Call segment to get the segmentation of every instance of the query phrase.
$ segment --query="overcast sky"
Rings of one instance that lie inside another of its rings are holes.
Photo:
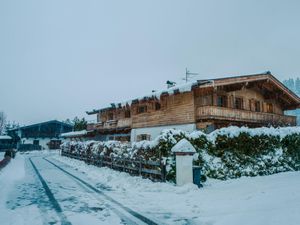
[[[61,120],[85,115],[85,111],[106,106],[110,103],[127,100],[165,87],[166,80],[180,81],[185,72],[185,67],[200,74],[199,79],[263,72],[269,70],[281,80],[286,78],[300,76],[300,1],[260,0],[239,1],[199,1],[152,0],[147,1],[115,0],[102,1],[98,0],[50,0],[46,1],[36,0],[0,0],[0,110],[5,112],[9,120],[14,120],[26,124],[55,119]]]

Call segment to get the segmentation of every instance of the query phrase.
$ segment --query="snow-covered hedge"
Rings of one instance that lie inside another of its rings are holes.
[[[300,127],[272,128],[263,128],[230,127],[220,129],[208,134],[198,131],[190,133],[178,130],[171,129],[165,130],[154,141],[144,141],[133,143],[130,145],[115,141],[103,142],[96,142],[92,141],[86,142],[67,142],[62,145],[62,149],[67,151],[86,152],[103,155],[117,157],[158,161],[163,159],[167,161],[167,169],[168,173],[167,177],[170,181],[175,178],[175,161],[171,149],[175,144],[184,138],[188,140],[196,148],[197,152],[195,156],[195,164],[202,166],[202,173],[206,176],[211,178],[222,179],[235,178],[243,176],[248,176],[267,175],[287,171],[300,170]]]
[[[61,146],[61,149],[68,152],[73,153],[77,153],[81,154],[83,153],[98,156],[96,155],[103,156],[117,157],[128,158],[132,158],[132,153],[131,148],[129,143],[124,143],[117,141],[109,141],[105,142],[95,141],[88,141],[84,142],[76,141],[72,141],[68,142],[64,142]]]

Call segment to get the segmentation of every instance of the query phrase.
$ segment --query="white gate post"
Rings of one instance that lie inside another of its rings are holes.
[[[196,152],[195,148],[192,146],[190,142],[185,139],[183,139],[177,143],[171,150],[176,156],[176,185],[181,186],[189,183],[193,183],[193,156]]]

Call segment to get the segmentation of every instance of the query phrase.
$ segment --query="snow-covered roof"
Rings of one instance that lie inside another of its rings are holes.
[[[110,107],[103,108],[86,112],[89,115],[95,114],[103,111],[111,109],[115,107],[122,106],[131,105],[133,101],[139,100],[138,101],[150,98],[155,98],[159,99],[162,94],[170,94],[168,95],[174,94],[177,92],[182,93],[186,92],[190,92],[194,86],[203,87],[219,86],[228,85],[239,83],[243,83],[267,80],[280,89],[292,99],[293,99],[295,105],[300,105],[300,98],[272,75],[271,72],[268,71],[263,73],[245,75],[237,76],[232,76],[220,78],[216,78],[203,80],[199,80],[178,85],[165,89],[153,92],[147,95],[134,99],[118,103],[112,103]]]
[[[29,125],[26,125],[19,127],[11,129],[9,130],[13,131],[16,130],[20,130],[24,129],[38,126],[52,123],[59,124],[63,124],[61,125],[67,126],[71,128],[74,126],[68,123],[56,120],[48,120],[50,121],[46,121],[42,122]]]
[[[121,105],[122,107],[127,105],[131,105],[133,101],[138,100],[140,101],[141,100],[149,98],[155,98],[159,99],[162,94],[169,94],[169,95],[173,94],[178,91],[180,93],[189,92],[191,91],[193,86],[196,85],[202,85],[210,83],[212,83],[208,80],[204,80],[206,81],[197,81],[189,82],[182,84],[177,85],[169,88],[157,91],[155,91],[137,98],[122,102],[117,103],[113,103],[111,104],[117,107],[117,106]],[[95,110],[97,109],[95,109],[89,112],[85,112],[90,115],[97,113],[103,110],[110,109],[113,107],[107,107],[105,108]]]
[[[180,140],[171,150],[174,153],[178,152],[183,153],[195,153],[196,151],[195,149],[189,141],[185,139]]]
[[[140,100],[142,100],[146,98],[154,98],[152,97],[159,99],[162,94],[166,94],[167,93],[171,95],[172,94],[174,94],[174,91],[179,91],[180,93],[189,92],[192,90],[193,85],[197,85],[198,84],[197,81],[193,81],[195,82],[189,82],[184,84],[178,85],[165,89],[153,92],[150,93],[141,97],[135,99]],[[118,103],[115,105],[121,104],[121,106],[126,106],[126,104],[130,105],[132,102],[132,100],[128,100],[130,101],[126,101],[119,103]]]
[[[82,130],[80,131],[76,131],[64,133],[61,134],[61,137],[76,137],[84,135],[88,134],[87,133],[87,132],[86,130]]]
[[[0,135],[0,140],[8,140],[12,139],[10,136],[6,135]]]

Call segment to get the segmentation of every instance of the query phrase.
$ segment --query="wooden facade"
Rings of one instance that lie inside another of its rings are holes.
[[[162,95],[159,100],[154,98],[154,99],[145,100],[137,102],[132,104],[132,128],[137,128],[148,127],[169,125],[176,124],[180,124],[193,123],[195,120],[195,114],[194,105],[193,92],[187,92],[171,95]],[[139,109],[145,106],[145,110],[141,112]]]
[[[97,114],[97,123],[88,125],[88,131],[92,131],[102,133],[129,133],[131,129],[135,129],[170,125],[191,124],[195,124],[197,129],[205,129],[210,128],[210,130],[231,125],[255,127],[264,126],[292,126],[296,125],[296,117],[284,115],[284,111],[298,108],[300,104],[300,99],[273,76],[269,73],[264,74],[250,75],[208,80],[202,80],[190,84],[190,89],[182,91],[180,88],[173,87],[165,92],[135,100],[123,106],[120,104],[114,104],[109,108],[87,112],[89,114]]]

